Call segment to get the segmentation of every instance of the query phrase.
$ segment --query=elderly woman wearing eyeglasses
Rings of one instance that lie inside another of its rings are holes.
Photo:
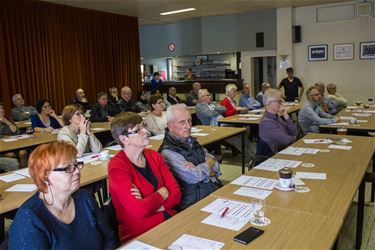
[[[99,140],[95,136],[92,132],[90,128],[90,123],[83,115],[81,107],[78,105],[69,105],[64,108],[62,115],[62,119],[65,125],[60,131],[57,137],[57,140],[67,142],[73,144],[77,149],[77,157],[81,157],[85,153],[91,152],[96,153],[100,152],[102,150],[102,146]]]
[[[142,118],[135,113],[127,112],[115,117],[111,124],[111,130],[113,138],[124,148],[109,162],[108,171],[109,189],[116,212],[119,228],[120,239],[122,243],[132,239],[161,223],[175,214],[174,207],[180,203],[181,197],[179,186],[159,153],[149,149],[145,149],[149,142],[147,130],[142,125]]]
[[[19,208],[14,220],[9,229],[9,249],[114,249],[115,245],[114,236],[98,206],[89,193],[79,189],[80,183],[80,170],[83,166],[83,162],[76,162],[76,157],[77,151],[74,146],[63,142],[51,142],[53,143],[41,145],[34,150],[29,159],[29,172],[37,187],[38,191],[31,197]]]

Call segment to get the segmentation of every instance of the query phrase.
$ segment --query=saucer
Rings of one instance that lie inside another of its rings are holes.
[[[283,188],[279,182],[277,182],[274,187],[279,190],[282,191],[292,191],[295,189],[292,187],[287,187],[289,188],[284,187]]]
[[[302,163],[301,166],[304,167],[310,168],[316,166],[312,163]]]
[[[265,217],[263,218],[264,222],[260,224],[261,223],[258,223],[254,222],[254,218],[250,219],[250,222],[249,220],[250,224],[251,224],[255,226],[266,226],[270,224],[271,222],[272,221],[268,218]]]
[[[295,192],[300,193],[306,193],[310,191],[310,188],[309,188],[305,186],[297,186],[299,187],[295,187],[294,190]]]

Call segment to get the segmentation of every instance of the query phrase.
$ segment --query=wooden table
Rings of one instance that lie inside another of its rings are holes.
[[[261,229],[266,232],[248,245],[243,245],[233,241],[233,237],[251,226],[250,224],[245,225],[240,231],[235,231],[208,225],[200,222],[210,214],[199,210],[216,199],[216,197],[209,196],[154,228],[137,238],[139,241],[164,249],[172,243],[184,233],[226,243],[222,249],[328,249],[332,247],[334,243],[341,226],[342,222],[337,219],[272,207],[266,207],[266,211],[267,217],[271,219],[271,224]]]
[[[258,126],[260,122],[261,118],[262,117],[249,116],[243,115],[237,114],[239,115],[235,115],[223,118],[219,120],[218,121],[219,125],[222,124],[234,124],[244,126]],[[297,103],[291,103],[285,106],[287,107],[289,115],[290,114],[297,113],[300,109],[302,105],[303,104]],[[263,115],[265,111],[264,107],[262,109],[255,110],[259,112],[251,111],[250,110],[248,114],[260,115]],[[258,118],[255,120],[248,120],[245,118]]]
[[[244,146],[245,134],[246,130],[245,128],[231,127],[226,127],[208,126],[199,125],[193,127],[197,129],[201,129],[203,130],[198,132],[201,133],[205,133],[209,135],[205,136],[197,136],[198,141],[202,146],[206,146],[211,144],[216,143],[229,138],[233,136],[240,135],[241,135],[241,146],[242,152],[245,152],[244,151]],[[150,142],[151,149],[158,151],[159,148],[162,142],[162,140],[157,140],[151,139]],[[245,154],[243,153],[242,156],[242,173],[246,172],[245,171]]]
[[[352,109],[347,108],[344,110],[340,111],[337,115],[338,116],[350,116],[355,118],[358,120],[367,120],[367,122],[358,122],[353,124],[351,123],[347,120],[343,120],[340,122],[349,122],[349,125],[320,125],[320,132],[326,132],[335,133],[337,132],[337,128],[342,127],[347,128],[348,130],[347,134],[359,134],[363,133],[366,134],[369,132],[375,132],[375,113],[367,113],[371,115],[367,117],[357,116],[353,116],[353,113],[359,113],[364,114],[367,112],[375,112],[375,107],[371,107],[367,110],[362,107],[364,106],[358,106],[358,108],[354,108],[354,106],[348,106],[353,108],[350,108]]]
[[[200,223],[208,214],[199,210],[220,196],[229,199],[249,202],[251,198],[232,194],[241,186],[228,184],[201,201],[172,218],[137,238],[137,240],[162,248],[168,246],[184,233],[219,241],[225,242],[224,249],[240,249],[244,248],[265,249],[328,249],[333,247],[355,193],[358,187],[363,188],[362,183],[363,176],[374,152],[374,139],[366,137],[343,136],[351,141],[351,151],[330,149],[329,153],[318,152],[315,156],[304,154],[300,156],[278,154],[274,158],[297,160],[316,164],[313,168],[298,167],[293,171],[318,172],[324,172],[328,175],[326,180],[303,180],[311,190],[307,193],[285,192],[274,190],[266,200],[266,215],[272,222],[269,226],[262,228],[266,232],[248,246],[235,243],[232,238],[240,232],[237,232],[207,225]],[[245,174],[278,179],[278,173],[254,169]],[[357,246],[360,246],[359,237],[361,237],[361,231],[364,212],[359,210],[357,221]],[[292,146],[315,148],[327,148],[328,144],[305,144],[301,139]],[[321,139],[329,137],[338,137],[337,135],[309,134],[303,139]],[[245,230],[247,226],[240,230]]]
[[[57,137],[57,133],[42,133],[36,132],[30,138],[20,139],[16,141],[9,142],[5,142],[1,139],[9,138],[8,136],[0,139],[0,153],[10,152],[16,150],[33,148],[41,144],[48,143],[54,141],[56,141]],[[94,133],[98,133],[105,132],[110,130],[110,123],[108,122],[99,122],[95,123],[92,123],[91,127],[93,132]]]
[[[31,124],[31,120],[24,120],[26,121],[21,121],[15,122],[16,126],[20,129],[24,129],[28,127],[31,127],[32,123]]]

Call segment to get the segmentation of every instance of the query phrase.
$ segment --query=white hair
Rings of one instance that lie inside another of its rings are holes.
[[[12,101],[15,102],[18,98],[17,97],[22,95],[18,93],[12,96]]]
[[[234,84],[227,84],[225,88],[226,93],[227,95],[230,91],[234,90],[235,92],[237,90],[237,86]]]
[[[198,97],[199,99],[204,96],[207,91],[208,93],[208,90],[206,89],[200,89],[198,92]]]
[[[184,110],[189,112],[188,108],[185,104],[181,103],[180,104],[176,104],[168,107],[166,113],[167,123],[172,122],[176,115],[175,114],[175,112],[178,110]]]
[[[263,96],[263,102],[264,106],[268,105],[270,102],[276,99],[281,96],[281,92],[277,89],[268,89]]]

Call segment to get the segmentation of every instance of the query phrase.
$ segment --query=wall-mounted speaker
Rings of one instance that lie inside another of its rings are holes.
[[[301,26],[297,25],[298,26],[293,26],[292,29],[292,42],[295,43],[301,42]]]
[[[256,33],[256,48],[260,48],[264,47],[264,33],[262,32],[258,32],[260,33]]]

